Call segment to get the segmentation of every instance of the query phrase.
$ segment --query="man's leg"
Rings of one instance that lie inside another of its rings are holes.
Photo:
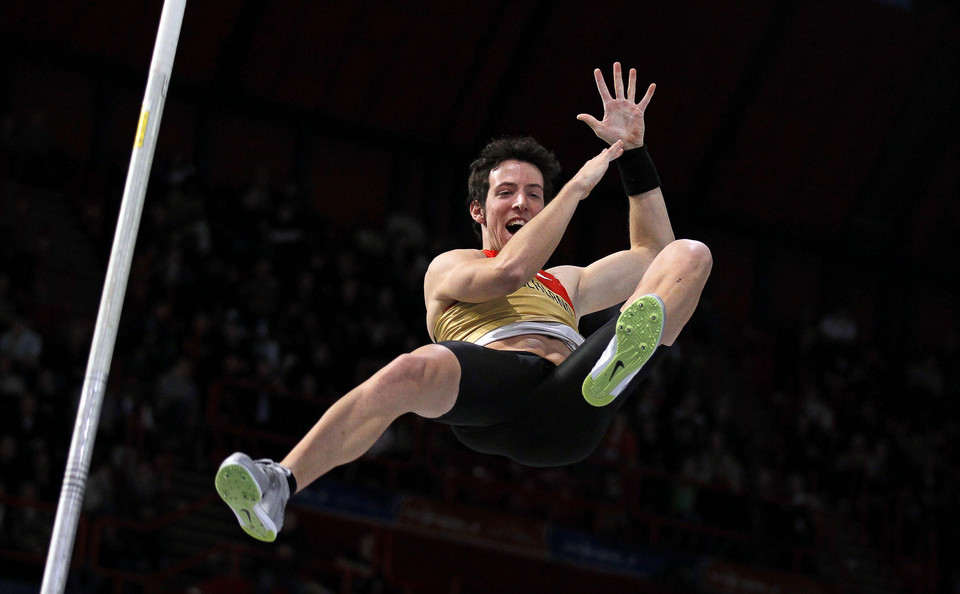
[[[678,240],[671,243],[659,253],[643,276],[637,288],[621,309],[622,312],[642,296],[652,294],[658,296],[664,305],[665,315],[663,331],[660,343],[671,346],[695,310],[712,267],[712,257],[708,247],[699,241],[689,240]]]
[[[450,350],[438,345],[427,345],[407,354],[400,356],[331,406],[314,426],[280,463],[290,469],[297,481],[298,488],[302,489],[333,468],[357,459],[370,448],[394,420],[405,413],[412,412],[427,418],[436,418],[449,411],[456,401],[460,378],[460,368],[457,358]]]
[[[355,460],[368,450],[396,418],[410,411],[428,418],[438,417],[451,410],[457,399],[460,377],[460,365],[455,355],[447,348],[437,345],[428,345],[397,358],[359,386],[348,393],[327,410],[316,424],[279,464],[269,460],[254,460],[240,452],[231,455],[220,466],[215,481],[218,492],[234,512],[243,530],[258,540],[273,541],[282,527],[285,505],[291,494],[291,483],[300,490],[336,466]]]
[[[583,382],[582,393],[587,402],[595,406],[605,406],[614,400],[628,385],[661,345],[671,346],[692,315],[712,267],[712,258],[708,248],[698,241],[679,240],[671,243],[660,252],[644,274],[636,290],[624,304],[616,326],[616,334]]]

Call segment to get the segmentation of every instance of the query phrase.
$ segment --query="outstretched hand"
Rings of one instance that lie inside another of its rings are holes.
[[[613,64],[614,88],[615,96],[611,94],[600,69],[595,69],[594,74],[597,86],[603,101],[604,112],[602,120],[597,120],[594,116],[587,114],[578,114],[577,119],[588,124],[597,136],[611,145],[622,139],[624,151],[643,146],[645,128],[644,113],[655,91],[656,85],[652,83],[639,103],[635,102],[636,88],[636,69],[630,68],[627,88],[625,95],[621,66],[619,62]]]
[[[611,162],[623,154],[623,143],[616,139],[613,144],[585,163],[569,182],[570,185],[575,185],[582,194],[580,200],[586,198],[606,172]]]

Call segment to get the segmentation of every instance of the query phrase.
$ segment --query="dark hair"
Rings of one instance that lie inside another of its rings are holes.
[[[504,137],[496,139],[487,144],[476,159],[471,163],[468,181],[468,192],[467,205],[477,201],[484,206],[489,188],[489,176],[491,171],[507,160],[515,160],[532,164],[539,170],[544,180],[544,202],[549,201],[553,196],[553,185],[561,170],[559,162],[554,154],[531,137]],[[475,232],[479,233],[481,225],[474,223]]]

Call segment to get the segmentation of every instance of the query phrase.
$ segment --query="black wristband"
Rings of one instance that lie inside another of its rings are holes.
[[[635,196],[660,187],[660,180],[654,165],[648,153],[646,145],[626,151],[615,161],[619,168],[624,189],[628,196]]]

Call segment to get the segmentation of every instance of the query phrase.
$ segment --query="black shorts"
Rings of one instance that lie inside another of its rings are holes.
[[[606,407],[591,406],[582,395],[582,383],[614,335],[616,322],[615,317],[599,329],[558,366],[539,356],[525,352],[495,350],[462,341],[445,341],[438,343],[452,351],[460,363],[461,375],[458,397],[454,407],[435,421],[450,425],[455,435],[464,445],[478,452],[502,455],[525,465],[541,467],[571,464],[586,459],[598,445],[616,413],[663,355],[667,347],[661,346],[623,392]]]

